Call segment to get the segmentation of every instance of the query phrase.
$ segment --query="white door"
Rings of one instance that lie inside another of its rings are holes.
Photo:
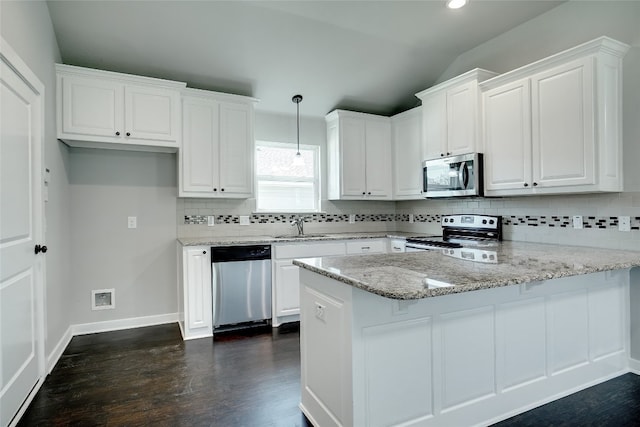
[[[365,169],[367,197],[379,199],[390,199],[392,190],[391,157],[391,127],[389,121],[368,120],[366,123],[366,130]]]
[[[447,137],[447,118],[446,93],[443,91],[432,95],[422,101],[423,112],[422,127],[422,160],[433,159],[446,155]]]
[[[477,101],[477,89],[476,82],[472,81],[450,90],[447,93],[447,155],[455,155],[475,152]]]
[[[179,92],[174,90],[150,87],[146,86],[125,85],[125,138],[156,140],[176,142],[179,134],[179,109],[180,97]]]
[[[340,131],[341,171],[341,196],[345,196],[364,197],[366,193],[365,170],[365,123],[363,119],[346,117],[340,120]]]
[[[219,153],[220,187],[221,196],[228,194],[244,196],[252,195],[253,171],[254,164],[253,160],[254,144],[252,132],[252,113],[250,105],[243,104],[221,103],[219,116],[220,124],[220,149]]]
[[[123,138],[125,134],[123,119],[123,84],[106,80],[64,75],[59,77],[59,84],[62,88],[62,132],[66,134],[86,135],[97,137],[108,137],[117,140]]]
[[[485,190],[523,189],[532,186],[531,175],[531,133],[530,90],[529,79],[525,78],[487,91],[483,95],[485,157]]]
[[[43,101],[44,87],[4,40],[0,40],[0,240],[0,425],[4,426],[18,422],[16,414],[27,405],[39,387],[44,376],[43,319],[43,277],[44,259],[42,254],[36,255],[34,249],[37,244],[42,244],[42,231],[41,164],[43,133]]]
[[[595,146],[593,114],[594,108],[593,58],[589,57],[574,61],[535,75],[531,78],[532,84],[532,117],[533,183],[541,187],[551,187],[595,184]]]
[[[198,192],[211,193],[219,190],[217,165],[219,160],[218,147],[218,104],[205,100],[194,98],[185,98],[183,104],[183,145],[181,154],[182,166],[182,176],[181,183],[183,192]]]

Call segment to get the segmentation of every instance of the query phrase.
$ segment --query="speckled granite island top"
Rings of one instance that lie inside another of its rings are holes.
[[[497,249],[498,264],[487,264],[453,258],[442,254],[440,250],[394,254],[295,259],[294,264],[322,275],[387,298],[403,300],[424,298],[558,278],[640,266],[640,252],[518,242],[502,242]]]
[[[310,241],[315,242],[320,241],[343,240],[370,239],[379,238],[392,238],[396,237],[403,238],[410,236],[415,236],[420,233],[388,232],[385,231],[381,232],[336,233],[324,233],[318,234],[314,233],[310,233],[300,237],[294,235],[272,236],[265,235],[247,236],[228,236],[212,237],[190,238],[179,238],[178,241],[184,246],[220,246],[237,245],[264,244],[285,243]]]

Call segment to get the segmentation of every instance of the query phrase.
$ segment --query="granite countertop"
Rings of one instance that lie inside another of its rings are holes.
[[[338,257],[310,258],[294,260],[294,264],[322,275],[387,298],[403,300],[418,299],[511,285],[640,266],[640,252],[508,241],[500,243],[496,248],[497,263],[489,264],[454,258],[445,255],[440,251],[430,251],[403,253]]]
[[[247,236],[228,236],[214,237],[192,238],[178,238],[178,242],[185,246],[219,246],[280,243],[301,242],[310,241],[315,242],[320,241],[343,240],[371,239],[378,238],[404,238],[417,235],[419,233],[389,232],[360,232],[356,233],[310,233],[299,238],[293,234],[281,236],[269,236],[265,235]]]

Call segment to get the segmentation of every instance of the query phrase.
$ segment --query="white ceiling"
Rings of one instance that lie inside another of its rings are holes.
[[[488,1],[474,0],[465,8],[458,10],[445,9],[444,0],[402,1],[106,1],[95,0],[73,1],[48,0],[48,4],[63,61],[68,64],[188,82],[189,87],[253,96],[260,99],[258,110],[294,113],[296,108],[290,97],[299,92],[305,97],[300,107],[301,115],[322,116],[337,107],[379,114],[392,114],[417,105],[415,93],[432,85],[457,56],[514,27],[559,5],[563,1],[531,0]]]

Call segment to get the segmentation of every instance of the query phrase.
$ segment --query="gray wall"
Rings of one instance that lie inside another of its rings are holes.
[[[70,309],[69,298],[71,294],[69,261],[71,225],[69,217],[69,205],[70,195],[68,181],[69,159],[67,148],[56,139],[55,111],[55,102],[56,96],[54,63],[60,61],[60,55],[46,3],[42,2],[16,1],[0,1],[0,33],[3,37],[38,77],[45,86],[45,134],[44,165],[51,170],[51,181],[49,185],[49,201],[45,206],[46,224],[46,243],[49,249],[46,258],[46,336],[45,351],[48,356],[64,335],[70,324]]]
[[[73,226],[71,252],[72,266],[71,279],[73,292],[70,298],[71,324],[79,324],[173,313],[177,312],[176,261],[176,154],[169,154],[72,148],[70,152],[71,218]],[[115,309],[91,311],[91,290],[115,288]],[[126,222],[129,216],[137,216],[137,229],[129,229]]]

